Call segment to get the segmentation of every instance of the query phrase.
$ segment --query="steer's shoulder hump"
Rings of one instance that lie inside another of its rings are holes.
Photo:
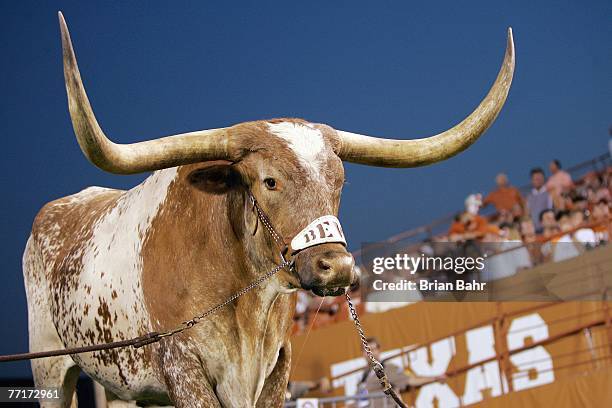
[[[88,228],[105,213],[114,206],[125,191],[98,187],[89,187],[75,194],[58,199],[48,203],[40,210],[35,219],[33,225],[32,232],[34,236],[39,238],[43,237],[50,238],[59,239],[73,233],[78,229]]]

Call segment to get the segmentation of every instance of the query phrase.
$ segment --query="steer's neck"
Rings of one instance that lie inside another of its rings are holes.
[[[245,198],[238,193],[226,194],[211,194],[195,189],[185,181],[189,168],[179,167],[174,180],[168,187],[166,198],[157,212],[145,237],[142,251],[143,273],[143,289],[154,329],[165,329],[190,318],[225,300],[267,271],[259,269],[263,264],[246,260],[244,240],[253,237],[242,237],[229,219],[240,214],[240,206],[244,206],[244,202],[235,202]],[[293,311],[292,307],[276,308],[279,287],[275,278],[244,296],[217,316],[231,315],[232,325],[251,332],[267,331],[268,320],[284,320],[291,317]],[[288,295],[279,295],[285,299]]]
[[[257,269],[264,262],[245,255],[249,250],[244,241],[254,238],[236,228],[235,217],[244,217],[245,197],[240,193],[222,194],[208,194],[191,187],[186,180],[186,168],[179,167],[175,179],[169,186],[166,196],[143,239],[142,256],[143,291],[153,330],[165,330],[193,317],[224,301],[267,271]],[[185,349],[197,354],[207,375],[216,386],[217,395],[228,407],[233,398],[249,401],[248,405],[254,405],[262,391],[264,382],[277,364],[280,349],[287,344],[295,303],[295,296],[281,293],[275,276],[267,282],[223,308],[176,340],[188,342]],[[240,370],[231,370],[227,367],[240,367]]]

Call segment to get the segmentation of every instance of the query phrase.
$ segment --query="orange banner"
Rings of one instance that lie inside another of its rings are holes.
[[[605,381],[600,372],[611,368],[612,330],[610,326],[612,307],[609,302],[521,303],[501,303],[419,303],[381,313],[364,315],[362,321],[366,334],[376,336],[383,350],[383,358],[391,355],[391,362],[418,376],[431,377],[449,374],[447,381],[429,384],[405,394],[405,398],[418,407],[433,406],[435,400],[439,406],[459,406],[494,400],[505,395],[504,401],[519,401],[521,391],[533,390],[537,393],[558,389],[556,385],[564,384],[563,392],[583,393],[589,382],[574,382],[585,375],[594,376],[592,388],[588,393],[590,398],[598,397],[612,403],[609,391],[598,382]],[[331,379],[335,395],[352,395],[357,393],[365,364],[353,321],[345,321],[292,339],[293,353],[292,380],[313,380],[325,376]],[[577,394],[566,401],[579,401],[581,397]]]

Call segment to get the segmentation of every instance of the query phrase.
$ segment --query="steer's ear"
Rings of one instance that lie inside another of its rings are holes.
[[[216,164],[210,166],[198,169],[191,172],[187,178],[190,184],[197,189],[214,194],[222,194],[239,186],[241,182],[241,176],[237,169],[230,164]]]

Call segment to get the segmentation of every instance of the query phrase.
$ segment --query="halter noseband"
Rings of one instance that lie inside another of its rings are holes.
[[[247,190],[248,197],[258,218],[262,223],[279,248],[281,260],[285,263],[287,254],[291,248],[291,255],[294,256],[304,249],[326,243],[340,243],[346,246],[346,242],[340,222],[334,215],[324,215],[315,219],[294,236],[288,245],[280,233],[276,231],[269,217],[261,207],[251,191]]]

